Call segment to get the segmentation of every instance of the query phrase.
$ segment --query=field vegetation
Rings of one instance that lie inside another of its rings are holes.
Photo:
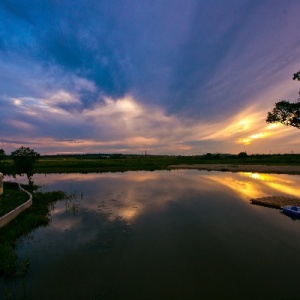
[[[117,172],[132,171],[147,170],[151,171],[158,170],[167,170],[169,165],[184,164],[190,165],[195,164],[253,164],[276,165],[300,165],[300,154],[281,154],[266,155],[262,154],[250,155],[242,151],[239,155],[212,154],[208,153],[204,155],[186,156],[151,155],[134,155],[112,154],[93,154],[40,156],[39,160],[34,164],[33,173],[73,173],[108,172]],[[2,167],[0,166],[1,173],[10,174],[14,171],[13,162],[8,155],[6,160],[2,163]]]

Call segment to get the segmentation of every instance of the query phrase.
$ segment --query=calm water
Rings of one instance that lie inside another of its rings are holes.
[[[73,193],[74,197],[68,201],[62,201],[56,204],[51,213],[52,221],[48,227],[38,229],[18,243],[18,252],[21,257],[29,256],[31,264],[26,278],[8,282],[0,281],[0,300],[10,295],[9,299],[175,299],[299,299],[300,247],[300,221],[295,221],[281,214],[279,210],[249,204],[251,198],[275,195],[299,196],[300,176],[211,172],[191,170],[183,171],[136,172],[91,174],[64,174],[34,175],[35,183],[42,186],[42,190],[46,191],[58,189]]]

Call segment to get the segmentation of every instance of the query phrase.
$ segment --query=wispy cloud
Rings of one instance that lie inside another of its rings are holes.
[[[300,151],[297,129],[282,127],[269,127],[265,122],[266,115],[277,100],[297,98],[299,86],[290,78],[297,69],[300,48],[297,29],[300,25],[298,2],[273,0],[272,5],[267,1],[235,1],[215,3],[201,2],[195,0],[181,1],[165,1],[121,3],[117,6],[109,2],[90,0],[75,3],[46,1],[39,3],[33,0],[17,1],[13,4],[6,0],[0,3],[0,113],[1,137],[8,142],[2,145],[9,151],[20,144],[15,141],[31,142],[33,147],[47,152],[142,152],[146,149],[153,153],[193,154],[211,152],[237,152],[246,150],[250,152],[285,151]]]
[[[205,153],[205,143],[216,142],[219,146],[218,152],[234,152],[238,144],[246,145],[255,144],[257,139],[286,137],[288,129],[283,127],[265,124],[262,116],[255,112],[251,113],[250,109],[231,118],[220,122],[207,124],[200,122],[190,122],[175,115],[167,115],[160,107],[146,106],[140,103],[131,96],[118,99],[106,98],[103,102],[80,112],[76,111],[70,112],[66,110],[54,108],[48,105],[52,103],[55,107],[56,103],[43,99],[32,99],[28,102],[24,99],[12,99],[19,108],[26,102],[25,110],[20,109],[19,114],[28,115],[28,111],[32,111],[30,124],[14,120],[7,123],[11,130],[16,127],[31,140],[32,145],[42,152],[111,152],[142,153],[146,150],[150,153],[182,154]],[[47,129],[50,134],[42,136],[36,134],[40,126]],[[17,146],[12,138],[11,148]],[[5,143],[8,144],[10,140],[7,134]],[[20,133],[19,138],[19,144],[23,144]]]

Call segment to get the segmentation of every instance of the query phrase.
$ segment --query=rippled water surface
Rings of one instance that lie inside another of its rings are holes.
[[[38,229],[18,243],[18,254],[22,257],[29,256],[31,264],[28,273],[24,278],[13,281],[0,281],[0,299],[181,299],[299,299],[300,239],[300,222],[281,214],[279,210],[251,205],[249,199],[259,197],[281,195],[294,197],[299,196],[300,176],[212,172],[188,170],[177,171],[135,172],[91,174],[35,174],[34,181],[45,191],[61,189],[74,195],[70,200],[57,202],[51,213],[52,221],[48,227]]]

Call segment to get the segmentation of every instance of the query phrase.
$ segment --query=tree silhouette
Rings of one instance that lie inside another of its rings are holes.
[[[23,146],[18,149],[12,152],[11,155],[13,162],[14,160],[14,165],[16,173],[17,174],[26,174],[30,184],[31,182],[31,178],[33,174],[33,167],[35,162],[39,159],[40,155],[39,153],[34,151],[35,150],[28,147]]]
[[[6,154],[4,150],[5,149],[0,149],[0,172],[5,174],[6,172],[6,168],[5,164]]]
[[[0,149],[0,161],[7,159],[6,158],[6,154],[4,149]]]
[[[283,100],[279,102],[275,103],[275,107],[274,107],[272,112],[268,112],[268,115],[266,121],[268,123],[279,123],[283,124],[287,126],[292,126],[297,128],[300,129],[300,103],[299,98],[297,102],[291,102],[288,100]],[[299,71],[293,74],[293,80],[297,80],[300,81],[300,71]]]
[[[299,71],[295,73],[294,72],[293,79],[294,80],[296,80],[300,81],[300,71]]]

